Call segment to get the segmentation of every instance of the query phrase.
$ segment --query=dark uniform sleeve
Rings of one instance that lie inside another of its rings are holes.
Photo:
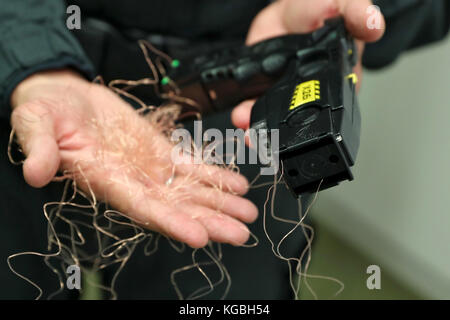
[[[441,40],[447,35],[450,27],[450,0],[375,0],[374,3],[379,6],[386,19],[386,32],[384,37],[378,42],[367,45],[363,59],[363,64],[368,68],[380,68],[388,65],[395,61],[404,51],[416,48],[434,42]]]
[[[80,45],[65,25],[66,18],[66,6],[63,0],[25,0],[13,1],[9,0],[1,2],[0,9],[0,117],[9,117],[10,111],[10,95],[17,84],[30,75],[38,71],[58,68],[69,67],[75,68],[89,78],[94,77],[94,70],[89,60],[84,53]]]

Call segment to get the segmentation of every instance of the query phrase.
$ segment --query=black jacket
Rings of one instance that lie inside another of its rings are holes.
[[[68,4],[61,0],[0,0],[0,117],[8,117],[10,108],[9,103],[10,94],[16,85],[27,76],[38,71],[53,68],[74,67],[91,79],[97,73],[103,74],[107,72],[110,77],[126,77],[127,66],[108,55],[110,51],[121,52],[123,45],[119,41],[112,43],[97,31],[82,24],[81,31],[69,31],[66,26],[66,9]],[[92,18],[105,21],[119,31],[151,33],[186,38],[195,42],[201,40],[213,41],[240,38],[244,37],[252,19],[270,0],[148,0],[74,0],[69,3],[80,6],[83,19]],[[380,68],[394,61],[403,51],[442,39],[447,34],[450,24],[450,2],[446,0],[381,0],[373,2],[380,6],[387,19],[387,31],[385,36],[379,43],[368,45],[363,61],[365,66],[371,68]]]

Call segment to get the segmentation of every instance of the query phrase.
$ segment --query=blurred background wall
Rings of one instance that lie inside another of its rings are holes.
[[[355,181],[342,184],[338,187],[321,193],[311,214],[320,234],[313,249],[311,272],[336,277],[346,282],[347,289],[339,298],[425,298],[450,299],[450,43],[448,39],[439,44],[405,54],[397,63],[381,71],[375,72],[365,72],[359,99],[363,118],[361,145],[358,161],[354,169]],[[380,265],[382,290],[368,290],[366,286],[366,267],[371,264]],[[319,280],[313,280],[314,287],[327,298],[338,286]],[[303,297],[311,297],[306,292]]]

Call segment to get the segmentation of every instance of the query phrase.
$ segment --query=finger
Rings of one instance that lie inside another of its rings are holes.
[[[242,245],[248,240],[250,233],[247,227],[242,223],[228,216],[205,207],[188,204],[182,209],[195,220],[199,221],[204,227],[207,230],[210,240],[223,243],[228,243],[234,245]]]
[[[209,238],[207,229],[199,222],[194,219],[183,211],[177,210],[159,201],[150,199],[147,196],[142,202],[134,204],[134,210],[129,211],[130,216],[136,215],[139,220],[144,221],[146,226],[150,228],[166,235],[178,241],[185,243],[193,248],[201,248],[207,245]]]
[[[285,0],[283,2],[282,15],[282,19],[288,32],[303,33],[309,33],[323,26],[326,19],[340,15],[339,14],[339,8],[338,3],[334,0]]]
[[[91,189],[97,194],[107,194],[104,200],[142,226],[161,233],[175,240],[185,243],[194,248],[200,248],[205,246],[209,240],[234,244],[246,243],[249,233],[245,225],[232,218],[207,208],[188,202],[170,204],[153,198],[155,194],[152,190],[148,191],[140,182],[125,179],[126,174],[120,173],[107,174],[101,173],[102,179],[91,176],[87,177]]]
[[[252,202],[244,198],[224,192],[215,188],[201,187],[196,187],[194,193],[193,191],[189,192],[189,200],[194,203],[201,206],[208,207],[213,210],[217,210],[223,212],[223,214],[227,215],[244,222],[250,223],[255,221],[258,215],[258,209]],[[174,188],[177,185],[177,181],[174,181]]]
[[[231,114],[231,117],[233,125],[244,130],[246,130],[249,128],[250,124],[251,115],[251,111],[255,102],[255,100],[248,100],[241,102],[239,105],[234,108]]]
[[[245,177],[228,169],[213,165],[201,164],[194,164],[191,163],[187,164],[176,164],[176,175],[182,175],[187,177],[186,179],[193,181],[198,181],[206,185],[214,187],[226,192],[229,192],[242,195],[248,192],[248,182]]]
[[[246,38],[246,45],[252,45],[258,42],[274,37],[283,35],[288,32],[282,18],[282,12],[283,6],[281,1],[275,1],[260,12],[255,18],[252,23]]]
[[[155,198],[155,192],[134,179],[130,179],[124,171],[104,170],[90,170],[86,167],[84,177],[77,180],[77,184],[85,190],[100,196],[103,201],[107,202],[134,221],[151,230],[165,234],[169,237],[186,244],[194,248],[200,248],[205,246],[208,242],[208,233],[204,226],[182,210],[174,209],[170,204]],[[89,180],[89,184],[85,183]]]
[[[12,114],[11,121],[19,142],[26,156],[26,159],[23,166],[23,171],[24,177],[27,183],[34,187],[42,187],[48,184],[55,175],[59,167],[60,161],[59,149],[56,141],[54,129],[55,124],[53,115],[46,106],[36,103],[28,103],[17,107]]]
[[[345,19],[346,26],[349,31],[355,38],[368,42],[374,42],[378,40],[383,36],[385,29],[385,21],[383,15],[373,7],[373,2],[370,0],[340,0],[341,12]]]

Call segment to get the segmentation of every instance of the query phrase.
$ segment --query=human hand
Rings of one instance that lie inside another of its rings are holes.
[[[344,17],[347,29],[355,37],[358,50],[359,59],[354,71],[360,80],[358,83],[358,90],[361,83],[362,75],[362,66],[361,61],[365,43],[378,41],[382,36],[385,29],[385,22],[380,12],[380,28],[369,29],[367,22],[373,13],[367,10],[372,4],[372,0],[278,0],[261,11],[254,19],[248,33],[246,43],[249,45],[262,41],[266,39],[290,33],[309,33],[323,26],[326,19],[341,15]],[[246,100],[235,107],[232,113],[232,121],[235,126],[245,130],[249,128],[251,111],[255,100]]]
[[[96,198],[104,201],[144,227],[159,232],[193,247],[203,247],[210,240],[238,245],[245,243],[250,235],[244,223],[256,220],[257,209],[251,202],[241,197],[248,190],[248,182],[242,175],[215,166],[190,164],[174,165],[171,160],[171,152],[173,145],[161,131],[105,86],[88,82],[73,71],[62,70],[37,73],[21,82],[12,93],[11,102],[13,109],[11,123],[26,158],[23,164],[23,171],[26,182],[34,187],[42,187],[51,182],[58,172],[70,172],[80,188],[86,192],[92,192]]]

